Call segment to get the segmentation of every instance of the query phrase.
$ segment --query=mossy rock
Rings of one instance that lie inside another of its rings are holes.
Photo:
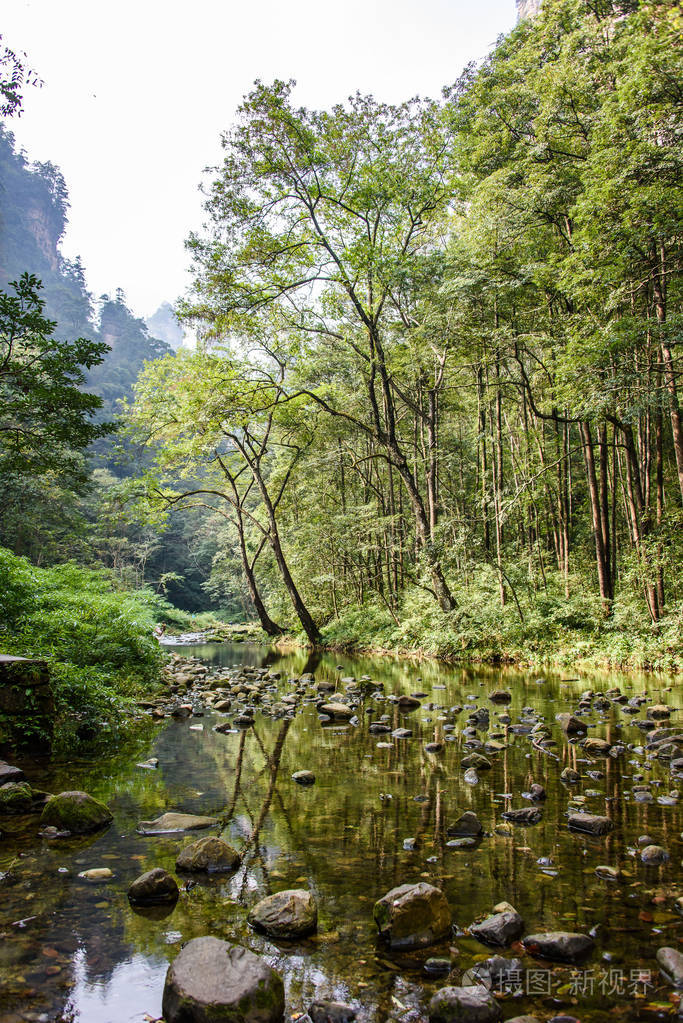
[[[70,791],[57,794],[48,801],[43,810],[41,817],[41,823],[46,826],[55,826],[61,831],[66,831],[72,834],[86,834],[99,829],[111,823],[113,817],[108,807],[85,792],[79,791]]]
[[[0,788],[0,814],[18,814],[30,812],[34,801],[34,797],[30,785],[26,782],[10,782]]]

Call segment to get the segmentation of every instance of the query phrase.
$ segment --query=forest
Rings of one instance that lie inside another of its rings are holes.
[[[334,648],[416,651],[445,658],[536,663],[548,660],[676,669],[680,666],[683,611],[683,427],[681,405],[683,178],[680,7],[669,0],[549,0],[433,100],[414,98],[395,106],[359,93],[329,109],[300,108],[293,101],[294,82],[256,82],[222,137],[223,160],[205,180],[206,227],[187,239],[195,284],[174,310],[196,343],[178,348],[158,338],[127,308],[125,295],[89,296],[81,264],[64,259],[58,249],[68,213],[67,185],[54,165],[32,165],[16,147],[8,124],[19,100],[7,82],[0,148],[1,300],[0,542],[6,579],[3,644],[13,652],[49,650],[47,631],[33,619],[51,573],[83,594],[146,606],[144,632],[158,619],[179,626],[203,611],[219,622],[257,621],[267,636]],[[107,670],[129,678],[123,654]]]

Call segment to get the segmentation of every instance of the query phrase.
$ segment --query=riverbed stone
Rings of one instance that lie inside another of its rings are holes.
[[[97,868],[92,868],[79,872],[78,878],[94,883],[110,880],[114,877],[114,875],[111,869],[106,867],[101,867]]]
[[[162,1011],[166,1023],[281,1023],[284,1015],[284,986],[281,977],[266,962],[243,947],[210,936],[191,939],[168,968],[163,994]]]
[[[471,753],[461,758],[460,765],[461,769],[465,770],[471,768],[473,768],[478,771],[491,769],[492,766],[490,760],[481,754],[475,753]]]
[[[309,786],[314,784],[316,779],[315,774],[309,770],[302,769],[293,773],[291,777],[297,784],[304,786]]]
[[[240,865],[241,857],[235,849],[222,839],[216,836],[205,836],[182,849],[176,860],[176,870],[182,872],[207,873],[232,872]]]
[[[157,867],[142,874],[132,882],[128,889],[128,896],[130,903],[138,905],[151,905],[176,902],[179,894],[178,886],[174,878],[165,869]]]
[[[568,822],[568,826],[571,830],[593,835],[598,836],[603,836],[613,831],[614,825],[611,819],[607,817],[588,813],[575,813],[570,815]]]
[[[263,899],[252,908],[247,917],[249,924],[257,930],[275,938],[290,939],[303,937],[314,932],[317,928],[317,904],[311,893],[303,889],[290,889],[273,894]]]
[[[524,926],[523,918],[513,909],[502,912],[496,913],[470,927],[470,933],[476,938],[486,944],[505,946],[519,938],[522,933]]]
[[[669,718],[671,713],[670,708],[663,704],[657,704],[647,709],[647,717],[652,720],[664,720]]]
[[[586,732],[587,728],[586,722],[576,716],[569,713],[561,713],[556,715],[556,719],[567,734],[577,734],[582,732]]]
[[[12,781],[4,784],[0,789],[0,815],[15,814],[29,813],[33,805],[33,796],[31,788],[27,782],[23,781],[14,782]]]
[[[444,987],[433,996],[429,1003],[428,1011],[430,1023],[496,1023],[501,1017],[502,1013],[499,1004],[484,985],[474,985],[467,987]]]
[[[308,1015],[313,1023],[351,1023],[356,1018],[357,1012],[352,1006],[339,1002],[324,1000],[316,1000],[308,1007]]]
[[[566,784],[577,784],[580,780],[580,774],[574,769],[566,766],[561,773],[560,780]]]
[[[669,853],[662,847],[658,845],[652,844],[644,847],[641,852],[641,861],[645,864],[658,866],[666,863],[669,859]]]
[[[520,979],[523,975],[523,962],[517,958],[509,958],[497,955],[478,962],[468,973],[470,977],[490,990],[503,991],[510,988],[515,989],[520,987]]]
[[[517,809],[511,809],[502,813],[502,818],[514,824],[525,825],[530,825],[538,823],[542,819],[543,813],[542,807],[528,807]]]
[[[321,705],[319,709],[321,713],[326,715],[331,718],[341,720],[350,720],[354,715],[355,711],[350,707],[341,703],[326,703]]]
[[[381,937],[393,949],[405,949],[426,947],[438,941],[451,932],[451,913],[444,894],[441,890],[425,882],[414,884],[403,884],[392,889],[374,904],[373,915]]]
[[[465,811],[453,824],[447,827],[447,835],[454,837],[477,837],[482,835],[484,829],[476,814],[472,811]]]
[[[554,931],[528,935],[522,939],[525,949],[530,953],[552,961],[570,962],[580,959],[589,953],[594,945],[593,939],[588,935],[581,933]]]
[[[667,980],[677,988],[683,988],[683,953],[671,947],[663,947],[657,950],[656,957],[660,970]]]
[[[151,821],[141,821],[136,828],[137,832],[143,835],[170,834],[205,829],[219,824],[218,818],[197,815],[168,812]]]
[[[111,823],[113,816],[107,806],[83,791],[66,791],[51,797],[45,805],[40,819],[43,826],[53,826],[64,832],[72,834],[86,834],[97,830]]]
[[[605,757],[609,755],[613,745],[602,739],[595,737],[591,737],[584,740],[581,744],[584,751],[594,756],[598,756]]]
[[[5,761],[0,760],[0,787],[10,782],[20,782],[26,780],[24,772],[19,768],[9,764]]]

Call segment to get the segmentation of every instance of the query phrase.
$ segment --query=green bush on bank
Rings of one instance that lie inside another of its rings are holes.
[[[36,566],[0,547],[0,653],[41,658],[49,662],[54,685],[57,714],[55,736],[60,746],[73,748],[74,741],[90,742],[96,736],[117,735],[131,718],[131,698],[150,691],[157,682],[164,655],[152,633],[155,623],[163,621],[176,625],[186,624],[188,618],[150,590],[124,591],[116,590],[114,577],[105,570],[84,569],[70,563],[45,569]]]
[[[427,593],[415,588],[406,591],[400,607],[393,614],[378,599],[371,599],[362,606],[348,609],[324,628],[323,643],[340,649],[416,651],[448,660],[570,664],[578,661],[626,669],[680,670],[683,663],[683,601],[673,599],[655,628],[638,596],[621,593],[607,616],[598,597],[578,579],[570,579],[570,596],[565,596],[563,579],[549,574],[544,589],[531,591],[518,579],[513,580],[516,589],[506,586],[506,604],[502,608],[496,573],[483,570],[467,588],[455,589],[459,607],[445,615]]]

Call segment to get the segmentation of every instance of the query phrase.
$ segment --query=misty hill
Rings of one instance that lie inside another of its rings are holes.
[[[132,386],[145,361],[167,354],[173,347],[160,337],[151,335],[145,321],[135,317],[128,307],[123,292],[119,290],[113,299],[104,294],[96,304],[86,286],[85,275],[80,259],[68,260],[61,253],[60,246],[66,225],[69,206],[68,190],[60,170],[51,163],[29,162],[24,153],[17,149],[13,134],[0,125],[0,287],[5,288],[25,271],[35,274],[42,282],[47,315],[58,323],[54,334],[61,339],[82,336],[105,342],[111,349],[104,362],[93,370],[89,380],[89,387],[104,399],[104,413],[108,417],[115,413],[121,398],[130,397]]]

